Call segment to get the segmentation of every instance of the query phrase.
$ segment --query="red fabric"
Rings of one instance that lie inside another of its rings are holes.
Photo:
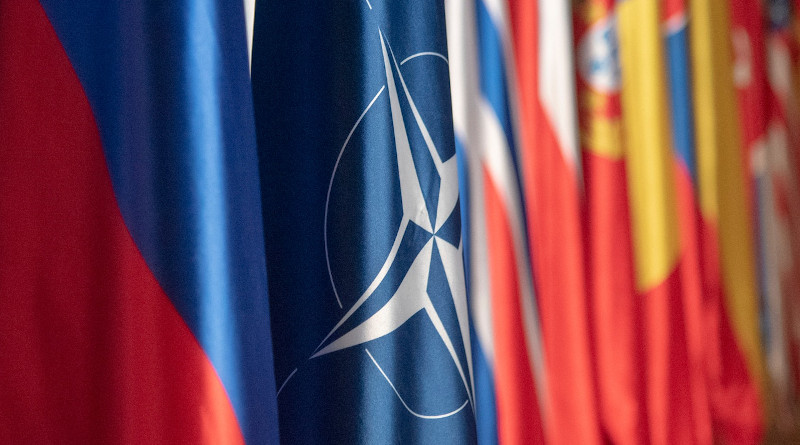
[[[686,2],[683,0],[662,0],[662,16],[666,19],[675,18],[684,15],[686,8]]]
[[[727,314],[725,291],[721,283],[722,271],[719,262],[718,232],[713,221],[703,221],[704,284],[706,299],[706,336],[709,346],[707,367],[709,375],[709,394],[715,435],[725,443],[754,444],[761,442],[764,432],[759,382],[750,374],[744,354],[738,343],[730,318]],[[762,8],[759,0],[732,0],[731,5],[731,21],[735,66],[747,73],[736,85],[743,145],[741,153],[748,200],[747,205],[748,213],[753,216],[752,227],[758,227],[757,212],[755,206],[755,178],[750,164],[754,151],[760,143],[765,143],[768,123],[767,108],[768,95]]]
[[[622,160],[615,160],[584,151],[584,171],[586,187],[586,230],[587,286],[591,304],[591,316],[594,344],[600,414],[605,435],[610,442],[617,444],[642,444],[648,435],[643,362],[644,350],[641,327],[641,301],[635,294],[625,167]]]
[[[539,42],[538,1],[511,0],[510,5],[511,35],[515,51],[516,75],[518,90],[521,143],[521,157],[535,284],[540,311],[545,352],[549,403],[545,414],[548,444],[572,443],[591,444],[600,442],[597,406],[592,366],[584,276],[582,233],[580,221],[580,196],[582,192],[577,173],[565,160],[553,129],[538,97],[539,68],[538,49]]]
[[[743,161],[745,165],[746,181],[749,191],[748,213],[754,216],[755,225],[757,213],[754,206],[754,194],[755,188],[753,172],[750,166],[751,157],[758,141],[765,142],[768,122],[767,115],[768,88],[767,81],[762,8],[760,0],[731,0],[731,19],[735,67],[747,68],[749,80],[746,84],[736,84],[739,107],[740,127],[742,131],[742,140],[744,144]],[[746,36],[746,41],[741,37]]]
[[[653,288],[639,294],[643,307],[643,321],[646,355],[645,361],[646,365],[648,413],[650,432],[650,444],[686,444],[695,443],[690,378],[682,296],[681,263],[680,261],[663,282]]]
[[[4,443],[181,443],[243,443],[243,439],[226,393],[204,352],[153,277],[125,227],[116,202],[93,115],[77,77],[41,6],[35,0],[0,1],[0,192],[0,398],[0,436]]]
[[[641,444],[648,436],[643,363],[644,347],[641,331],[641,303],[635,294],[633,258],[625,163],[623,158],[604,153],[596,145],[619,143],[616,149],[622,152],[622,132],[599,137],[592,131],[595,125],[610,125],[621,122],[621,108],[619,91],[599,91],[592,86],[591,74],[578,69],[577,83],[585,192],[583,205],[584,229],[584,253],[586,261],[586,284],[598,403],[599,420],[604,441],[616,444]],[[615,0],[595,0],[576,5],[573,11],[573,25],[577,58],[586,57],[580,50],[581,45],[587,45],[599,38],[595,29],[613,14]],[[579,65],[588,61],[577,60]]]
[[[695,192],[690,172],[681,160],[675,159],[675,181],[682,262],[680,267],[687,346],[689,376],[691,384],[691,399],[695,443],[704,444],[713,444],[713,439],[706,367],[706,355],[709,349],[705,316],[706,306],[701,267],[699,232],[700,222],[700,214],[695,198]]]
[[[488,172],[484,176],[488,243],[492,304],[492,319],[494,331],[495,363],[494,369],[499,443],[506,445],[545,443],[535,384],[525,339],[525,331],[513,240],[508,214]]]
[[[705,305],[704,321],[707,350],[706,363],[710,403],[715,437],[723,443],[734,444],[759,444],[763,437],[762,411],[758,384],[749,373],[746,360],[738,344],[726,309],[719,262],[718,230],[711,221],[704,221],[702,227],[702,244]]]

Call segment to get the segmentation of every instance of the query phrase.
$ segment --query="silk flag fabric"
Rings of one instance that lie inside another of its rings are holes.
[[[789,221],[788,239],[792,257],[791,268],[782,274],[788,294],[785,299],[787,319],[789,326],[794,326],[800,318],[800,291],[798,291],[797,278],[800,272],[800,238],[796,235],[800,222],[800,208],[797,177],[800,164],[800,157],[797,153],[800,148],[800,120],[797,115],[798,107],[797,91],[800,86],[800,70],[797,66],[800,62],[800,43],[798,39],[800,32],[800,2],[791,1],[791,25],[788,43],[790,49],[791,71],[790,92],[787,96],[790,102],[790,106],[786,108],[786,115],[788,142],[787,160],[791,168],[781,168],[776,164],[776,170],[783,170],[782,180],[786,181],[781,187],[778,195],[781,200],[783,218]],[[800,329],[788,328],[790,349],[789,357],[792,364],[794,392],[796,397],[800,390]]]
[[[788,1],[775,1],[767,2],[765,7],[769,25],[765,31],[768,87],[768,132],[764,160],[764,179],[759,183],[764,197],[759,206],[759,214],[764,221],[760,228],[764,256],[763,263],[765,271],[762,277],[766,291],[764,295],[765,345],[765,356],[767,371],[770,377],[772,395],[776,401],[776,416],[781,424],[787,424],[791,420],[790,406],[794,391],[793,370],[791,355],[792,341],[789,329],[791,317],[789,301],[795,288],[792,284],[796,262],[792,245],[792,225],[790,210],[790,192],[792,188],[790,117],[797,109],[796,93],[792,86],[792,37],[791,30],[792,4]]]
[[[487,0],[302,2],[193,0],[124,2],[0,1],[0,356],[0,437],[10,443],[622,443],[761,443],[797,426],[793,413],[800,384],[800,177],[800,0]]]
[[[654,443],[691,443],[695,440],[692,407],[681,271],[681,254],[676,202],[670,118],[669,114],[663,40],[661,34],[662,7],[658,2],[627,0],[618,5],[620,52],[622,75],[622,108],[625,127],[625,141],[637,296],[642,300],[645,350],[644,358],[646,381],[646,410],[649,421],[649,442]]]
[[[586,241],[585,250],[587,269],[587,295],[589,299],[597,384],[599,420],[605,435],[612,443],[637,444],[646,436],[648,430],[644,394],[644,368],[640,358],[643,354],[641,301],[635,297],[633,261],[630,231],[630,215],[624,156],[620,91],[621,81],[616,17],[613,0],[588,0],[574,4],[574,25],[578,99],[585,194],[584,208]]]
[[[776,289],[773,273],[779,270],[776,264],[770,267],[775,249],[781,247],[766,244],[774,219],[770,214],[775,208],[769,195],[768,158],[768,146],[770,135],[768,108],[769,100],[769,89],[764,29],[765,19],[763,2],[739,0],[731,3],[731,37],[733,53],[733,78],[739,105],[739,124],[742,131],[742,155],[748,196],[746,209],[754,236],[755,256],[757,263],[759,321],[764,364],[769,374],[770,347],[769,334],[771,322],[766,316],[765,302]],[[750,434],[741,439],[757,439],[755,427],[765,431],[769,415],[767,405],[769,389],[765,379],[752,386],[755,391],[751,393],[750,406],[759,410],[758,422],[752,418],[731,416],[738,421],[740,434]],[[740,358],[736,362],[744,364],[742,351],[739,347]],[[776,339],[781,340],[784,336],[780,333]],[[760,394],[760,400],[754,399]],[[741,373],[742,378],[748,375]]]
[[[553,443],[594,443],[600,440],[596,409],[596,394],[591,360],[580,207],[583,192],[578,135],[570,3],[564,0],[546,1],[513,1],[509,2],[510,39],[514,49],[514,74],[517,82],[520,152],[520,159],[537,299],[541,315],[547,379],[548,409],[546,416],[546,437]]]
[[[707,324],[713,320],[709,314],[716,314],[719,298],[713,299],[713,288],[704,288],[702,253],[700,238],[701,234],[701,219],[697,202],[695,137],[688,39],[688,13],[684,0],[667,0],[662,3],[662,14],[665,33],[665,47],[667,58],[667,78],[672,125],[674,170],[681,252],[680,270],[685,323],[693,425],[694,443],[713,444],[713,436],[706,374],[707,355],[710,343],[706,331]]]
[[[771,362],[776,355],[770,352],[773,338],[781,342],[785,337],[781,331],[776,338],[774,328],[783,323],[773,323],[768,312],[769,300],[775,298],[780,299],[779,268],[773,261],[776,246],[772,244],[770,227],[774,221],[774,207],[770,192],[769,161],[770,152],[768,146],[770,137],[769,88],[766,60],[766,45],[764,25],[765,12],[761,2],[746,0],[738,0],[731,3],[731,35],[733,54],[733,77],[739,105],[739,120],[742,130],[743,151],[748,194],[748,211],[754,226],[758,282],[760,298],[760,320],[767,373],[771,373]]]
[[[762,433],[760,399],[763,369],[757,313],[758,309],[753,256],[752,222],[747,213],[747,196],[744,172],[744,150],[738,125],[737,107],[733,78],[733,62],[730,33],[730,11],[726,3],[693,0],[690,4],[695,20],[691,32],[696,128],[699,202],[703,220],[703,237],[705,286],[712,298],[720,298],[715,322],[707,323],[713,330],[707,337],[718,345],[709,367],[710,391],[712,413],[721,438],[739,443],[757,443]]]
[[[312,3],[263,0],[256,4],[252,72],[260,161],[273,333],[281,435],[296,443],[470,443],[476,440],[475,379],[461,237],[457,159],[453,132],[444,8],[443,2],[386,2]]]
[[[0,221],[0,302],[0,376],[4,384],[0,394],[0,435],[9,443],[278,443],[278,436],[255,139],[241,3],[207,1],[156,3],[141,1],[116,3],[19,0],[0,3],[0,136]]]
[[[479,443],[527,444],[544,443],[543,418],[546,414],[546,379],[541,335],[533,284],[519,162],[513,66],[509,61],[512,51],[509,35],[507,8],[502,1],[450,1],[446,3],[449,59],[455,133],[463,171],[461,181],[468,291],[476,341],[473,345],[475,368],[476,411]]]

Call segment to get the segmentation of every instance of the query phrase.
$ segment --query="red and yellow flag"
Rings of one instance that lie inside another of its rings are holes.
[[[692,443],[694,439],[691,386],[688,360],[680,267],[681,256],[674,177],[674,164],[666,84],[660,3],[649,0],[628,0],[618,5],[621,68],[622,72],[622,104],[632,228],[636,291],[642,305],[643,338],[645,347],[646,408],[649,424],[649,442],[656,444],[677,443]]]
[[[757,443],[762,435],[761,410],[759,396],[763,370],[758,319],[758,298],[755,278],[752,222],[748,213],[748,192],[745,180],[743,148],[737,114],[738,104],[734,89],[730,26],[730,13],[727,2],[708,0],[690,0],[693,19],[690,30],[694,87],[699,201],[703,223],[701,240],[702,248],[704,290],[709,301],[706,323],[709,352],[707,365],[710,400],[717,438],[733,443]]]
[[[615,444],[639,444],[647,434],[643,385],[642,341],[640,333],[641,303],[635,296],[630,228],[620,100],[620,78],[616,18],[613,0],[585,0],[575,3],[574,20],[579,116],[585,190],[584,211],[585,229],[586,286],[589,302],[598,400],[599,420],[606,436]]]

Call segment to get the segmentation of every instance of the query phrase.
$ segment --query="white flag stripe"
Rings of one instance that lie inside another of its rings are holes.
[[[470,199],[468,204],[470,231],[467,235],[470,243],[470,308],[477,337],[489,367],[493,369],[495,359],[491,299],[491,285],[488,267],[488,251],[484,199],[484,187],[481,161],[476,151],[465,147],[467,162]],[[446,4],[447,34],[450,65],[454,129],[459,140],[468,145],[468,129],[471,125],[469,99],[468,85],[477,84],[476,48],[474,26],[474,2],[466,2],[459,0],[448,0]]]
[[[244,7],[246,26],[246,31],[248,51],[248,56],[249,66],[252,67],[252,50],[253,44],[255,4],[256,0],[244,0]]]
[[[475,27],[475,10],[466,2],[451,1],[447,3],[448,25],[448,38],[450,49],[451,88],[453,92],[454,116],[454,126],[459,139],[463,141],[468,156],[471,179],[482,176],[485,168],[499,194],[509,219],[519,282],[523,323],[526,336],[525,340],[541,408],[546,400],[546,380],[544,368],[544,356],[538,312],[533,289],[532,270],[529,258],[522,202],[517,182],[517,176],[506,135],[493,109],[481,92],[479,80],[477,34]],[[496,23],[506,23],[504,5],[498,1],[485,3]],[[484,213],[471,220],[474,233],[477,219],[485,224],[478,229],[486,231]],[[508,29],[498,28],[501,36],[508,36]],[[485,298],[490,301],[482,305],[491,306],[487,285]],[[486,257],[476,259],[473,254],[472,262],[486,261]],[[470,204],[474,205],[476,198],[472,198]],[[470,187],[471,193],[475,194],[475,188]]]
[[[542,106],[549,119],[558,139],[559,145],[566,161],[570,163],[577,177],[580,172],[580,159],[578,155],[577,118],[575,102],[575,78],[572,38],[571,13],[568,0],[540,0],[538,4],[539,8],[539,95]]]

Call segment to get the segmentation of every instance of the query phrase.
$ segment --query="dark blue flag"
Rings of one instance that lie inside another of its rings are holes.
[[[281,437],[286,443],[474,443],[475,421],[468,313],[464,282],[456,164],[449,90],[444,10],[441,1],[398,1],[294,2],[263,0],[257,4],[252,72],[261,173]]]

